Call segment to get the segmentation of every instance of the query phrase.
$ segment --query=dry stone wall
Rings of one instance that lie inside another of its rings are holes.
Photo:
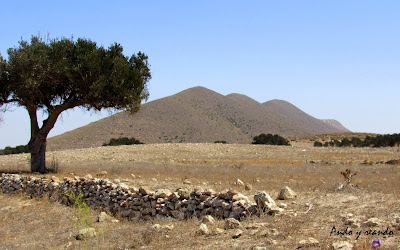
[[[181,219],[211,215],[217,218],[223,219],[228,218],[242,219],[249,216],[258,214],[263,211],[269,213],[278,213],[282,211],[269,196],[264,192],[259,192],[254,197],[256,202],[251,202],[248,198],[242,194],[232,190],[228,190],[218,193],[211,189],[194,188],[191,192],[184,188],[179,188],[175,192],[165,189],[158,189],[153,192],[145,188],[139,188],[131,187],[121,183],[114,183],[107,179],[89,178],[85,177],[65,178],[60,182],[56,177],[51,180],[40,178],[22,176],[15,174],[6,174],[2,173],[0,180],[0,190],[4,193],[24,193],[32,198],[37,197],[48,196],[51,200],[60,202],[66,205],[73,205],[75,201],[73,197],[77,197],[82,195],[82,201],[86,202],[92,208],[108,211],[114,215],[118,214],[122,217],[128,219],[138,218],[143,219],[160,216],[166,216]]]

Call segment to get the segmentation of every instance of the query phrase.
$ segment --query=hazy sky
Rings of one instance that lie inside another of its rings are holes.
[[[351,1],[236,1],[232,0],[202,1],[54,1],[3,1],[0,10],[2,25],[0,32],[0,53],[7,59],[7,48],[17,46],[20,39],[29,40],[31,35],[50,34],[50,38],[61,37],[83,37],[91,39],[106,47],[115,42],[122,44],[126,56],[141,51],[148,55],[153,78],[149,83],[150,101],[170,95],[194,86],[203,86],[223,94],[236,93],[244,94],[260,102],[276,99],[282,99],[290,102],[316,118],[335,118],[349,129],[356,132],[399,133],[400,123],[399,99],[400,89],[400,1],[355,0]],[[28,113],[22,108],[15,108],[3,115],[3,121],[0,125],[0,148],[28,143],[30,135]],[[106,116],[108,112],[93,114],[77,109],[63,114],[62,120],[58,120],[51,136],[76,128]]]

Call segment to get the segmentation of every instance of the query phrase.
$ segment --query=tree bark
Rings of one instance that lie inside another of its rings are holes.
[[[31,172],[38,172],[42,174],[46,173],[46,163],[45,159],[46,149],[46,137],[42,138],[39,135],[35,136],[32,135],[31,141],[29,142],[28,147],[31,154]]]

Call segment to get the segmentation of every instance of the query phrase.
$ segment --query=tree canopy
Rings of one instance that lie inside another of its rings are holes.
[[[106,49],[90,39],[79,38],[76,40],[65,38],[46,41],[38,36],[32,36],[30,43],[21,39],[18,47],[8,49],[8,58],[7,62],[0,54],[0,107],[9,103],[25,107],[29,114],[31,122],[31,139],[28,145],[33,156],[36,147],[35,140],[45,141],[61,112],[76,107],[82,107],[88,110],[114,109],[119,110],[128,110],[133,113],[138,111],[142,100],[149,98],[146,84],[151,78],[147,55],[141,52],[134,54],[130,57],[124,55],[122,45],[115,43]],[[37,117],[37,110],[42,110],[49,116],[43,121],[43,125],[39,127]],[[41,167],[40,172],[44,172]]]

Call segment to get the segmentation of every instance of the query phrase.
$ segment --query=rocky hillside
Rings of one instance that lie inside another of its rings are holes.
[[[126,112],[121,112],[85,126],[49,139],[48,144],[49,150],[54,150],[70,148],[83,148],[100,146],[111,138],[126,137],[134,137],[145,143],[186,142],[213,142],[217,140],[224,140],[230,143],[250,143],[253,137],[261,133],[268,133],[279,134],[283,136],[303,136],[326,133],[347,132],[346,128],[326,123],[307,114],[288,102],[277,100],[270,101],[262,104],[244,95],[238,94],[232,94],[225,96],[203,87],[194,87],[174,95],[143,104],[140,111],[132,116]]]

